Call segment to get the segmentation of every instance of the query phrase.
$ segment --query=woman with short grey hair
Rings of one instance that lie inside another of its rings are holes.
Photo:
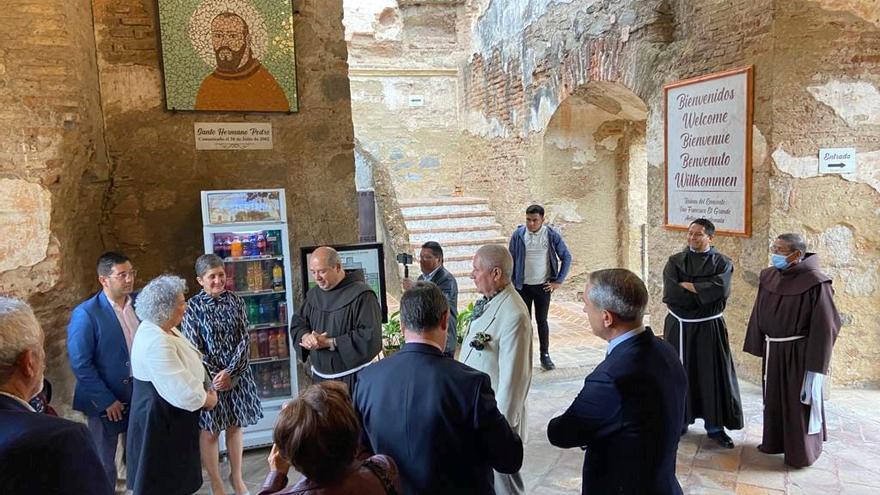
[[[182,495],[196,492],[202,485],[198,438],[199,410],[213,408],[217,402],[217,393],[206,386],[206,373],[201,361],[201,354],[176,328],[181,322],[185,309],[186,282],[182,278],[172,275],[163,275],[150,281],[138,295],[135,312],[142,321],[134,337],[131,352],[131,369],[134,382],[126,448],[128,488],[136,495],[157,493]]]
[[[216,495],[225,494],[219,463],[219,436],[224,431],[230,468],[229,479],[236,495],[248,494],[242,475],[243,443],[243,428],[257,423],[263,416],[260,399],[249,363],[250,345],[245,301],[228,289],[224,261],[216,254],[206,254],[199,257],[195,264],[196,278],[202,289],[188,301],[181,327],[183,333],[202,354],[203,363],[218,394],[217,407],[209,411],[202,411],[199,422],[202,463],[210,479],[211,491]]]

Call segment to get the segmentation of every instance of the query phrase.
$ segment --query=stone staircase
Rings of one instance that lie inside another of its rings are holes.
[[[409,200],[399,200],[401,211],[409,233],[411,253],[417,257],[421,245],[428,241],[435,241],[440,243],[444,251],[444,266],[456,277],[459,291],[459,308],[463,308],[479,297],[473,282],[469,277],[472,269],[472,257],[480,246],[493,243],[506,245],[509,240],[496,220],[494,211],[490,210],[488,200],[483,198],[450,197],[444,198]],[[416,277],[419,271],[417,262],[411,277]]]

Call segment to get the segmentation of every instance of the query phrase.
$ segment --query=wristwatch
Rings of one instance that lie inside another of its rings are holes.
[[[331,337],[331,338],[327,339],[329,340],[329,346],[328,350],[331,351],[335,351],[336,349],[336,339]]]

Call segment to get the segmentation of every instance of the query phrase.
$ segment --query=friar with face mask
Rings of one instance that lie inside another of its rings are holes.
[[[833,347],[842,323],[833,300],[834,291],[830,277],[820,271],[818,255],[806,252],[805,240],[798,234],[781,234],[771,246],[772,265],[761,272],[758,293],[749,322],[744,343],[744,352],[763,358],[763,387],[764,405],[763,438],[758,450],[770,454],[783,453],[785,463],[794,467],[811,466],[819,457],[826,434],[822,401],[824,378],[828,371]]]

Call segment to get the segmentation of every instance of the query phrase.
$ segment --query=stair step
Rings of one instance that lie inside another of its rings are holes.
[[[457,218],[482,217],[494,217],[496,212],[489,210],[483,210],[485,211],[463,212],[458,212],[434,214],[408,215],[403,215],[406,221],[431,220]]]
[[[495,237],[484,238],[476,240],[472,239],[451,240],[445,243],[441,244],[444,248],[444,251],[446,251],[445,247],[448,246],[452,247],[459,246],[475,246],[474,252],[481,246],[487,244],[506,244],[508,241],[507,237],[497,236]],[[423,242],[411,242],[410,245],[414,250],[420,249]]]
[[[443,230],[455,228],[462,228],[490,226],[496,226],[500,227],[493,216],[473,216],[469,214],[466,216],[451,217],[439,216],[437,218],[417,220],[405,219],[406,228],[411,232],[428,229]]]
[[[401,213],[405,219],[415,216],[430,215],[443,215],[459,213],[480,213],[490,211],[488,203],[484,202],[483,203],[463,204],[418,205],[410,206],[405,206],[401,205]]]
[[[410,233],[410,241],[420,245],[425,242],[432,241],[440,242],[441,246],[449,245],[454,242],[459,241],[469,241],[472,243],[487,239],[499,238],[501,234],[500,230],[496,229],[475,230],[471,229],[465,231],[455,232],[436,232],[414,233]]]
[[[420,198],[416,199],[404,199],[398,200],[398,204],[402,207],[425,206],[448,205],[463,205],[484,204],[488,204],[488,200],[485,198],[467,197],[445,197],[443,198],[436,198],[424,199]]]
[[[471,232],[495,230],[500,231],[502,227],[499,223],[490,223],[492,224],[473,226],[450,226],[440,227],[418,228],[408,228],[409,234],[437,234],[439,237],[446,233],[452,233]]]

